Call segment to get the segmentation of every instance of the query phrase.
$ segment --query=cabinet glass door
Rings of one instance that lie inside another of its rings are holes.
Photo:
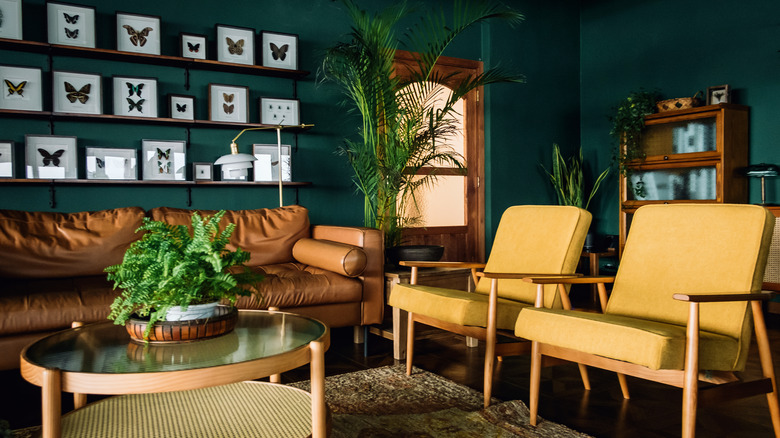
[[[716,200],[716,166],[710,166],[679,168],[670,168],[655,170],[632,171],[628,177],[628,185],[627,196],[628,200],[639,201],[671,200]]]
[[[642,141],[642,147],[648,158],[654,156],[667,156],[675,154],[709,152],[716,151],[716,117],[705,118],[671,123],[666,123],[646,126]]]

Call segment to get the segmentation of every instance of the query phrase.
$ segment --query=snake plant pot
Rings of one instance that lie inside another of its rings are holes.
[[[143,337],[149,323],[149,319],[130,318],[125,325],[127,331],[133,341],[155,343],[179,343],[211,338],[229,333],[234,329],[239,314],[235,307],[217,305],[212,309],[215,313],[211,316],[201,317],[197,319],[187,319],[159,321],[155,322],[147,337]]]

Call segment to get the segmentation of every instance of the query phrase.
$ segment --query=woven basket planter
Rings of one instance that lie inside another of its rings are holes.
[[[143,336],[149,321],[144,319],[131,318],[124,326],[130,335],[132,340],[138,342],[165,343],[179,343],[211,338],[228,333],[234,329],[239,314],[235,307],[217,306],[216,315],[212,317],[192,320],[170,321],[157,321],[146,340]]]

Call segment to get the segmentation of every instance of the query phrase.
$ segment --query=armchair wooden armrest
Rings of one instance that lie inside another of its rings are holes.
[[[597,284],[598,295],[601,309],[603,313],[607,304],[607,294],[605,284],[614,282],[615,276],[583,276],[580,274],[566,276],[562,275],[554,276],[541,276],[529,275],[522,279],[524,281],[538,285],[535,307],[542,307],[544,290],[543,285],[548,284],[556,284],[560,285],[562,296],[566,296],[566,301],[569,301],[567,295],[562,287],[565,284]]]
[[[490,272],[481,272],[476,275],[482,277],[500,279],[520,279],[535,278],[549,280],[546,284],[560,283],[562,279],[581,277],[583,274],[548,274],[526,273],[512,273]]]
[[[765,301],[770,300],[775,293],[768,291],[764,291],[756,293],[726,293],[704,294],[674,294],[673,299],[695,303],[714,302],[739,301]]]

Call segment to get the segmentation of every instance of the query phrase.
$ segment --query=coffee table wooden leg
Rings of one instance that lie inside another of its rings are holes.
[[[316,342],[311,342],[309,346],[311,351],[311,361],[310,365],[311,371],[311,388],[312,410],[312,438],[325,438],[327,435],[327,422],[324,383],[325,378],[324,363],[324,344],[318,341]]]
[[[42,378],[42,438],[59,438],[61,435],[61,372],[57,369],[47,369],[43,371]]]

